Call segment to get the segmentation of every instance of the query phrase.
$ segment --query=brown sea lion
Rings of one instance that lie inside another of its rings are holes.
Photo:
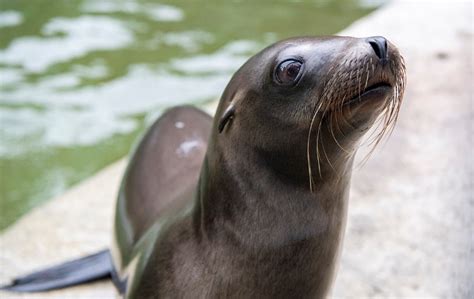
[[[395,124],[402,99],[405,83],[405,69],[403,60],[395,46],[382,37],[359,38],[343,37],[302,37],[288,39],[269,46],[251,58],[235,73],[223,94],[213,124],[210,117],[195,108],[180,107],[169,110],[152,126],[135,151],[123,180],[117,204],[112,264],[107,250],[100,254],[100,273],[77,259],[74,269],[83,269],[84,273],[69,280],[78,283],[111,274],[119,290],[128,298],[320,298],[328,294],[334,277],[344,232],[352,166],[362,136],[378,122],[382,129],[374,137],[374,144]],[[55,286],[72,285],[63,282],[58,278]],[[71,269],[62,273],[75,273]]]

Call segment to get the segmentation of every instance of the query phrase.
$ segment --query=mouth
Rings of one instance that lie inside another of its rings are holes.
[[[344,103],[344,107],[346,105],[351,105],[367,101],[372,99],[383,98],[389,94],[392,90],[392,86],[390,83],[386,82],[379,82],[368,87],[361,92],[360,95],[357,95],[352,98]]]

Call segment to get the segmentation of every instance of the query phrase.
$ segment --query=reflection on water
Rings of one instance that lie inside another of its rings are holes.
[[[112,18],[103,16],[81,16],[74,19],[58,17],[53,19],[43,26],[41,32],[41,36],[35,37],[30,36],[17,38],[5,49],[0,52],[0,63],[10,65],[20,66],[24,71],[38,73],[47,71],[48,68],[57,63],[69,61],[74,58],[83,56],[92,51],[111,50],[124,47],[130,44],[133,40],[133,33],[121,22]]]
[[[105,0],[75,1],[5,1],[0,1],[0,110],[1,212],[0,229],[4,228],[27,210],[50,197],[63,192],[66,188],[126,154],[137,135],[167,106],[186,103],[201,104],[217,98],[232,74],[248,57],[269,43],[288,36],[335,33],[376,7],[373,1],[306,1],[295,3],[245,3],[211,4],[204,2],[109,1]]]
[[[23,20],[22,14],[16,11],[2,11],[4,12],[0,12],[0,27],[6,27],[15,26],[21,23]]]

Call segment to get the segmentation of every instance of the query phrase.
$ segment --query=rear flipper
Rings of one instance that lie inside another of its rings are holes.
[[[14,279],[10,285],[1,286],[0,289],[3,290],[18,292],[39,292],[68,287],[94,281],[114,276],[111,256],[109,250],[104,250],[85,257],[70,261],[21,277]]]

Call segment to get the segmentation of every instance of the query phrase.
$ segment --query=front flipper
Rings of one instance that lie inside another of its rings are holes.
[[[190,201],[197,184],[212,126],[212,118],[202,111],[190,106],[175,107],[167,111],[155,122],[142,139],[132,156],[122,182],[116,209],[115,239],[118,251],[113,251],[117,269],[123,269],[128,262],[133,248],[144,234],[171,205],[175,206]]]

